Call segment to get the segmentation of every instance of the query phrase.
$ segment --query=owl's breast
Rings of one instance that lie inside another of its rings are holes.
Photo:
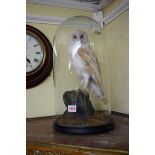
[[[85,71],[85,65],[81,58],[78,54],[75,54],[73,58],[72,59],[72,63],[73,67],[76,71],[81,72]]]

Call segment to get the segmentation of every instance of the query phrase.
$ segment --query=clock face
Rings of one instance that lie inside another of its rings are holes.
[[[32,26],[28,25],[26,25],[26,88],[30,88],[35,86],[39,84],[44,80],[46,79],[48,75],[50,75],[52,69],[53,63],[53,49],[51,44],[47,37],[39,30],[36,28]]]
[[[35,37],[28,34],[26,36],[26,73],[29,73],[37,69],[42,63],[44,56],[44,51],[42,47],[40,42]]]

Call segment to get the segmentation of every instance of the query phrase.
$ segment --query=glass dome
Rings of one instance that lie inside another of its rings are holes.
[[[57,114],[62,114],[66,108],[63,99],[63,95],[66,91],[75,90],[83,90],[89,94],[89,98],[93,106],[96,111],[101,110],[105,110],[106,114],[110,114],[111,110],[110,105],[109,84],[108,79],[107,60],[106,47],[104,32],[101,28],[99,23],[92,19],[88,17],[82,16],[76,16],[68,19],[63,22],[58,28],[55,35],[54,42],[54,64],[55,86],[55,100],[56,110]]]

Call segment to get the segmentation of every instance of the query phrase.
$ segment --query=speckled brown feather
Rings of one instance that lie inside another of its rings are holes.
[[[98,75],[97,74],[96,70],[93,68],[98,66],[93,66],[97,64],[96,63],[94,59],[95,58],[91,56],[89,52],[85,49],[83,48],[79,48],[78,51],[78,53],[81,58],[86,65],[86,68],[89,73],[93,79],[96,83],[97,84],[101,83],[100,82],[100,79]]]

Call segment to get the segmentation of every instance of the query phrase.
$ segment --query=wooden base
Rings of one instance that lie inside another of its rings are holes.
[[[94,126],[90,127],[80,127],[82,128],[78,127],[68,127],[62,126],[56,123],[54,124],[54,128],[58,131],[66,133],[82,134],[91,134],[103,132],[110,130],[114,128],[114,123],[112,122],[111,121],[109,125]]]
[[[74,117],[74,121],[73,118],[71,116],[69,117],[60,116],[54,123],[54,128],[58,131],[68,133],[85,134],[91,134],[95,133],[104,132],[110,130],[114,128],[114,123],[111,117],[109,116],[104,116],[104,112],[102,111],[97,111],[99,112],[95,112],[95,114],[90,116],[87,120],[79,120],[79,117],[75,118],[75,114]]]

